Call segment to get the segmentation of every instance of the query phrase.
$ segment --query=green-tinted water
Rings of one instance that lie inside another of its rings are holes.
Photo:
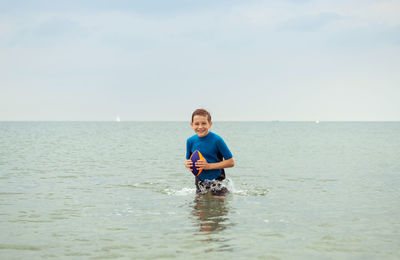
[[[223,200],[207,196],[199,197],[195,195],[193,176],[184,168],[185,140],[193,133],[188,123],[166,122],[77,123],[69,122],[0,122],[0,259],[80,258],[85,259],[156,259],[160,258],[203,259],[255,259],[400,259],[400,123],[294,123],[272,122],[267,123],[215,122],[212,130],[223,137],[234,155],[236,166],[226,172],[233,185],[231,194]]]

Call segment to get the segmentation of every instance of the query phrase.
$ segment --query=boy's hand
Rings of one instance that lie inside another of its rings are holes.
[[[185,160],[185,167],[187,168],[192,172],[191,166],[192,167],[193,166],[193,162],[189,159],[187,160]]]
[[[204,159],[205,160],[199,160],[196,162],[196,166],[198,169],[202,169],[206,170],[210,168],[210,164]]]

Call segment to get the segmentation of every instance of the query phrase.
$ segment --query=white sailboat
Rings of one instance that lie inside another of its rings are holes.
[[[117,122],[120,122],[121,121],[119,115],[118,114],[115,121]]]

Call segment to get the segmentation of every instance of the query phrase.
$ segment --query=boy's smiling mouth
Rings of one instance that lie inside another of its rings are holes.
[[[208,133],[208,130],[206,129],[199,129],[195,132],[198,134],[202,135]]]

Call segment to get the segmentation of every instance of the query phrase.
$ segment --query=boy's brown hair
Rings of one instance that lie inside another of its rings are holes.
[[[202,116],[206,116],[209,123],[210,121],[211,123],[211,115],[207,110],[200,108],[202,109],[196,109],[192,114],[192,118],[191,122],[193,122],[194,116],[198,115]]]

